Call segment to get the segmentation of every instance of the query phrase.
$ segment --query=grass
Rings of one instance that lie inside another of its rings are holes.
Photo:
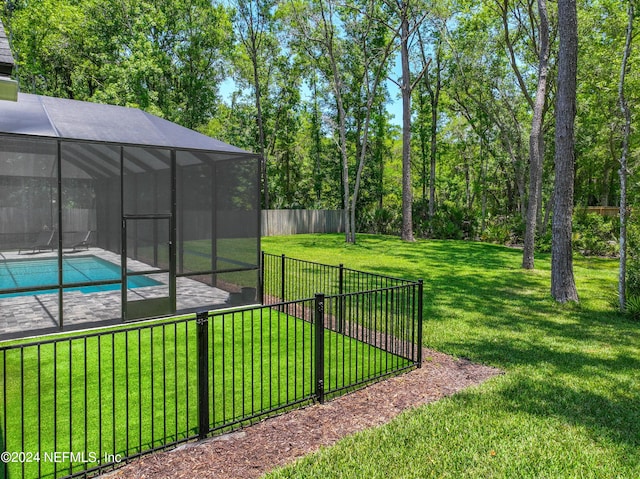
[[[197,436],[198,415],[196,334],[195,321],[182,320],[151,323],[140,328],[111,329],[89,337],[70,335],[62,341],[18,348],[16,341],[6,344],[15,346],[0,350],[0,418],[8,436],[0,439],[4,451],[43,454],[39,461],[24,464],[10,463],[6,472],[0,466],[0,477],[55,477],[97,466],[106,454],[129,456]],[[210,429],[223,428],[247,418],[313,397],[314,333],[311,323],[267,308],[252,312],[218,313],[209,321],[210,381]],[[403,367],[407,361],[345,336],[325,330],[325,381],[335,389],[378,376],[393,368]],[[44,454],[56,451],[85,454],[74,462],[65,457],[59,463],[45,458]]]
[[[521,270],[521,251],[496,245],[449,241],[420,241],[408,244],[391,237],[359,235],[358,245],[345,245],[342,235],[306,235],[264,239],[263,248],[269,252],[287,251],[290,256],[334,264],[343,263],[353,268],[425,281],[424,322],[424,346],[503,369],[505,374],[441,401],[406,412],[387,425],[359,433],[287,467],[266,475],[270,478],[387,478],[391,470],[394,478],[640,478],[640,325],[613,311],[610,300],[615,295],[618,263],[611,259],[575,257],[574,265],[580,304],[559,305],[550,298],[550,255],[537,255],[535,271]]]

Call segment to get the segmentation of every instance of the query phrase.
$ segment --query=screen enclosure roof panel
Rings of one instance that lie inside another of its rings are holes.
[[[236,147],[137,109],[132,108],[20,93],[17,102],[0,102],[0,133],[65,139],[116,144],[146,146],[190,150],[196,150],[253,156],[253,154]]]

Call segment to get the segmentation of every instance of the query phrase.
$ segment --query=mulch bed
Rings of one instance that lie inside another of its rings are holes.
[[[172,451],[145,456],[104,476],[109,479],[122,478],[146,479],[167,478],[213,478],[238,479],[257,478],[271,469],[287,464],[324,446],[329,446],[346,436],[362,430],[386,423],[405,410],[449,396],[467,387],[479,384],[485,380],[501,373],[498,369],[476,364],[464,359],[456,359],[435,351],[424,349],[422,354],[425,359],[422,367],[321,404],[316,404],[268,419],[230,434],[184,445]]]

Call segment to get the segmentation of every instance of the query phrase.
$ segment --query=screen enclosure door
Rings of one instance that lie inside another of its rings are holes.
[[[172,259],[173,250],[171,241],[172,217],[168,214],[153,214],[149,215],[124,215],[123,220],[123,249],[122,262],[123,316],[125,320],[148,318],[166,315],[175,312],[175,263]]]

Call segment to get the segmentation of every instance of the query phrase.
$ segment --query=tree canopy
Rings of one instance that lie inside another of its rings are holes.
[[[557,77],[560,26],[557,3],[540,0],[390,0],[382,2],[323,0],[304,2],[296,0],[148,0],[17,0],[5,2],[2,18],[11,39],[21,91],[137,107],[263,155],[263,202],[271,208],[345,208],[351,232],[374,232],[420,237],[463,238],[519,244],[525,242],[525,229],[537,248],[550,250],[555,162]],[[620,205],[618,172],[625,122],[619,107],[618,82],[628,16],[621,3],[613,0],[579,0],[574,174],[572,208]],[[639,193],[634,176],[639,132],[632,127],[628,133],[626,161],[629,174],[627,202],[632,208]],[[640,87],[635,50],[627,60],[624,96],[634,119]],[[543,70],[547,81],[541,94],[539,79]]]

